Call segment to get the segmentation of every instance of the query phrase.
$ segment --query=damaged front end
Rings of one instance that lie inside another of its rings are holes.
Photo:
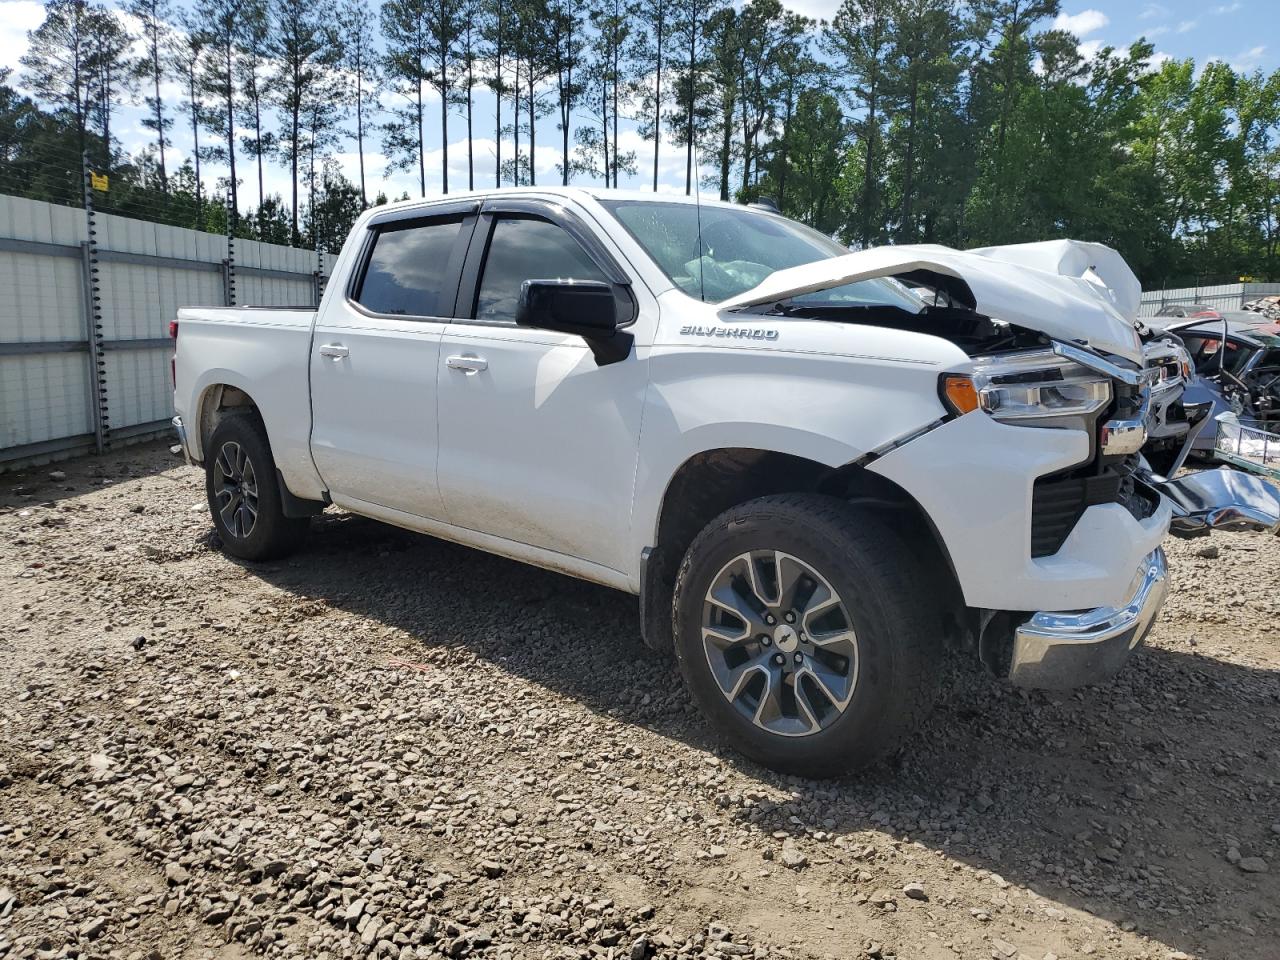
[[[1078,467],[1065,478],[1044,477],[1037,481],[1033,511],[1057,519],[1059,528],[1073,527],[1087,505],[1106,501],[1123,503],[1134,516],[1148,515],[1158,503],[1169,506],[1169,533],[1184,538],[1205,536],[1214,531],[1280,534],[1280,489],[1264,478],[1229,467],[1182,473],[1196,436],[1209,425],[1210,405],[1182,403],[1183,378],[1167,360],[1181,365],[1182,357],[1159,346],[1148,352],[1142,373],[1131,372],[1116,379],[1116,403],[1098,429],[1098,457],[1081,472]],[[1035,612],[1032,616],[983,611],[981,645],[984,662],[1018,686],[1040,689],[1068,689],[1102,681],[1116,673],[1153,625],[1169,588],[1165,554],[1159,547],[1146,556],[1134,572],[1124,603],[1084,610]],[[1032,554],[1049,555],[1062,544],[1055,535],[1038,542],[1033,535]],[[1067,506],[1044,510],[1058,491],[1072,488],[1079,491]]]

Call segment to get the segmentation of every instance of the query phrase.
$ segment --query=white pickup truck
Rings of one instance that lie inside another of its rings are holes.
[[[1164,436],[1190,435],[1199,424],[1178,404],[1180,353],[1167,341],[1153,365],[1134,325],[1139,287],[1123,261],[1109,248],[1066,241],[964,252],[933,246],[875,248],[855,253],[769,209],[609,191],[530,188],[393,204],[363,214],[343,248],[319,309],[183,308],[174,324],[176,428],[189,461],[205,465],[210,512],[227,553],[255,561],[297,548],[312,516],[328,505],[638,594],[642,636],[653,648],[674,650],[692,695],[708,719],[743,752],[774,769],[821,776],[855,768],[895,748],[928,709],[946,645],[972,652],[998,676],[1027,687],[1063,688],[1106,680],[1147,633],[1167,591],[1163,537],[1218,528],[1276,530],[1280,495],[1262,480],[1218,469],[1167,481],[1142,456],[1157,390]],[[1163,460],[1170,476],[1182,463],[1177,450]]]

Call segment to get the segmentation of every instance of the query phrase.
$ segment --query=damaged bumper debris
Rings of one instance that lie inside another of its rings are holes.
[[[1129,600],[1120,607],[1104,607],[1075,612],[1039,612],[1015,630],[1009,680],[1018,686],[1040,689],[1068,689],[1103,681],[1116,673],[1153,625],[1167,593],[1167,568],[1164,552],[1156,548],[1140,565],[1131,583]]]

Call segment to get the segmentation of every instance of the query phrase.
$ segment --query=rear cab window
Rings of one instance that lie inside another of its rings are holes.
[[[455,289],[443,290],[450,273],[448,267],[461,233],[463,216],[452,216],[427,220],[394,221],[374,227],[362,274],[351,298],[367,311],[376,314],[409,317],[442,317],[451,314]]]

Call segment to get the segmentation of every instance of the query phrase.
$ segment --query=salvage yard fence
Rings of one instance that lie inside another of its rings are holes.
[[[1268,282],[1251,283],[1240,282],[1231,284],[1198,286],[1143,292],[1139,314],[1143,317],[1153,317],[1163,306],[1201,304],[1220,310],[1239,310],[1246,303],[1261,297],[1280,295],[1280,283]]]
[[[207,233],[39,201],[0,195],[0,469],[87,452],[169,431],[173,412],[168,325],[181,306],[282,305],[317,304],[334,257],[324,253]]]

